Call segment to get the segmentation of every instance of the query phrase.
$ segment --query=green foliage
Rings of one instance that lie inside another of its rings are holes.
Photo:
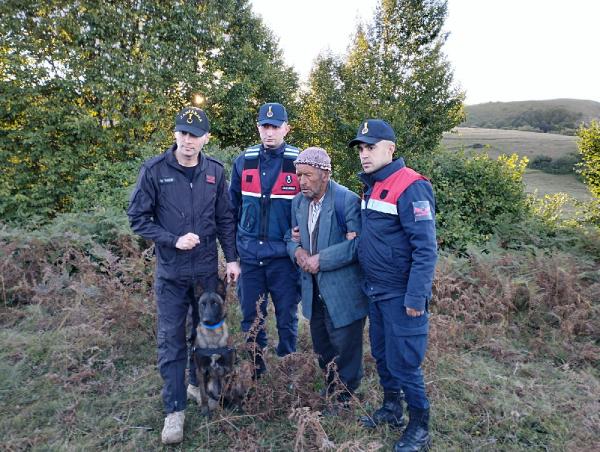
[[[528,168],[537,169],[552,174],[567,174],[574,173],[578,165],[581,161],[581,157],[580,154],[570,153],[569,154],[555,159],[546,155],[536,155],[529,161]]]
[[[302,100],[303,131],[299,136],[301,145],[320,145],[330,151],[335,164],[334,175],[339,181],[355,189],[359,186],[355,173],[360,169],[357,153],[347,149],[347,142],[354,137],[361,119],[378,117],[386,119],[395,128],[399,153],[403,155],[425,155],[437,146],[444,132],[461,123],[463,94],[452,86],[452,71],[442,52],[442,47],[446,37],[442,30],[446,12],[446,1],[400,0],[391,1],[385,0],[380,2],[373,24],[368,27],[359,27],[348,54],[342,58],[322,54],[317,60],[310,75],[309,88]]]
[[[483,243],[489,239],[499,224],[520,222],[527,212],[526,199],[522,178],[527,162],[527,158],[519,158],[515,153],[511,156],[502,156],[496,161],[483,154],[467,154],[460,152],[438,151],[426,157],[424,156],[407,163],[431,179],[436,194],[436,220],[438,227],[438,241],[443,249],[464,250],[469,243]]]
[[[583,158],[582,173],[584,180],[590,191],[595,198],[600,198],[600,122],[593,120],[588,128],[581,127],[578,132],[579,141],[578,146]]]
[[[163,2],[156,0],[114,2],[10,0],[0,3],[0,35],[2,42],[0,49],[0,160],[3,170],[0,176],[0,215],[4,220],[23,221],[35,215],[46,218],[62,212],[102,205],[123,205],[125,187],[133,183],[139,162],[146,156],[157,153],[169,144],[175,111],[201,96],[213,125],[213,133],[226,145],[246,146],[254,141],[256,108],[261,102],[276,100],[292,105],[297,86],[296,75],[285,66],[273,36],[253,14],[247,0],[210,0],[199,2]]]
[[[582,156],[583,162],[581,165],[581,173],[587,186],[594,198],[587,206],[584,213],[586,221],[600,227],[600,123],[593,120],[588,128],[582,126],[578,131],[578,135],[579,139],[578,146]]]

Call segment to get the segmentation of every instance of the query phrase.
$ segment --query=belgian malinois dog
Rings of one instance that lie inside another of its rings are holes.
[[[232,373],[235,361],[235,349],[229,347],[228,340],[229,336],[226,321],[226,309],[225,304],[226,290],[225,283],[219,279],[215,291],[205,291],[202,286],[197,285],[195,292],[197,299],[199,319],[199,323],[196,329],[196,337],[193,349],[193,358],[195,363],[198,385],[201,396],[200,404],[203,414],[209,414],[219,405],[219,401],[224,397],[223,391],[226,385],[226,378]]]

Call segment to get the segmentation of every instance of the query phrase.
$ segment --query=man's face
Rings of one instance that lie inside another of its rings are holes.
[[[283,144],[285,136],[286,136],[290,129],[288,123],[284,123],[280,126],[276,126],[268,124],[258,125],[258,129],[262,144],[265,148],[270,149],[274,149],[278,148]]]
[[[310,199],[320,199],[325,191],[330,178],[330,172],[305,164],[298,164],[296,167],[296,172],[299,182],[301,191],[304,196]]]
[[[180,131],[175,131],[175,138],[177,146],[177,153],[183,158],[189,160],[194,160],[199,154],[202,148],[208,141],[209,134],[207,133],[199,137],[188,132]]]
[[[368,174],[374,172],[390,163],[392,160],[395,148],[395,144],[390,141],[382,140],[375,144],[360,143],[357,146],[362,167],[364,172]]]

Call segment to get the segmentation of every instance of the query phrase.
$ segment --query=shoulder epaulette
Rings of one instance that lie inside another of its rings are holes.
[[[260,147],[260,145],[255,145],[248,148],[244,151],[244,158],[249,159],[254,159],[259,157]]]
[[[298,157],[300,150],[297,148],[289,146],[286,146],[284,152],[284,156],[285,158],[294,159],[294,160]]]

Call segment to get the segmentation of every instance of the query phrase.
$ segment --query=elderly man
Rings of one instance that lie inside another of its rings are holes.
[[[312,146],[299,154],[295,165],[301,192],[292,200],[292,226],[299,241],[291,239],[287,242],[288,253],[301,269],[302,305],[303,314],[310,320],[310,328],[314,351],[318,356],[320,368],[326,371],[330,362],[335,362],[341,383],[338,400],[345,402],[359,386],[362,378],[362,345],[363,331],[369,303],[360,286],[360,272],[357,260],[357,241],[354,237],[361,232],[360,200],[357,195],[331,180],[331,161],[325,150]],[[326,372],[326,394],[334,392],[334,373]]]

